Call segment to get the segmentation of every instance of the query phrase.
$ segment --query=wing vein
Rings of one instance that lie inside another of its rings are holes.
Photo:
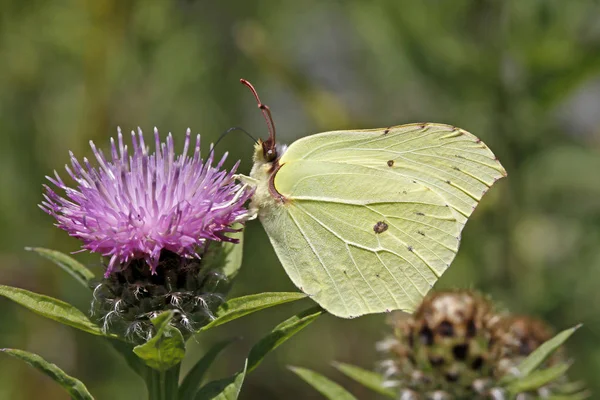
[[[361,145],[369,144],[370,143],[381,140],[389,140],[404,133],[411,132],[415,130],[400,132],[396,132],[389,135],[389,134],[382,138],[380,131],[374,131],[373,134],[377,136],[370,140],[364,143],[358,143]],[[302,159],[306,159],[309,155],[313,154],[317,151],[332,144],[324,144],[313,149],[302,157]],[[334,142],[335,145],[339,144],[355,142],[359,142],[364,139],[350,139],[352,140]],[[341,149],[339,148],[335,148],[324,152],[320,154],[320,156],[328,154],[332,152]]]
[[[422,274],[418,268],[414,266],[411,262],[405,259],[413,268],[417,272],[418,272],[425,281],[429,283],[426,277]],[[440,277],[436,271],[429,265],[429,263],[422,259],[429,269],[433,272],[435,276]],[[394,227],[407,236],[412,239],[414,239],[412,236],[396,226],[395,224],[392,224]],[[410,245],[404,241],[394,235],[392,236],[399,241],[407,247]],[[428,247],[423,245],[423,246],[435,255],[445,264],[447,263],[434,252],[429,249]],[[385,215],[373,209],[369,208],[371,210],[376,213],[385,218]],[[421,244],[417,239],[416,241]],[[414,281],[413,284],[414,286]]]
[[[328,269],[323,262],[317,251],[315,249],[312,243],[294,217],[290,209],[289,213],[290,217],[306,241],[310,248],[313,253],[318,260],[324,270],[327,274],[340,298],[347,313],[349,312],[349,309],[343,296],[342,296],[338,286],[335,280],[331,275]]]
[[[285,247],[287,251],[288,255],[288,257],[291,261],[298,277],[302,277],[299,269],[295,261],[290,248],[289,245],[290,242],[287,237],[287,229],[284,229],[283,232]],[[301,286],[301,291],[302,289],[302,284]]]
[[[416,271],[422,276],[425,281],[427,280],[420,272],[409,260],[399,254],[392,251],[382,246],[378,238],[379,245],[379,249],[371,249],[367,247],[358,245],[352,242],[347,241],[329,227],[321,222],[321,221],[306,210],[299,206],[298,208],[302,209],[302,211],[325,229],[344,243],[348,244],[352,244],[353,246],[358,247],[371,252],[378,255],[378,251],[385,251],[390,253],[403,260],[410,265]],[[403,287],[392,272],[389,270],[385,264],[383,264],[386,269],[390,275],[396,282],[401,289],[408,295]],[[415,283],[414,283],[410,277],[409,277],[402,271],[405,277],[416,287]],[[408,245],[399,238],[392,236],[397,240],[406,246]],[[392,295],[398,306],[399,306],[395,298],[396,297]]]
[[[478,198],[473,194],[469,192],[461,186],[457,184],[453,184],[455,180],[452,180],[450,184],[454,187],[460,190],[475,201],[479,201],[479,198]],[[428,167],[440,172],[444,173],[445,171],[439,169],[431,166],[428,166]],[[416,161],[412,161],[412,162],[422,166],[426,166],[427,165]],[[407,161],[407,162],[411,162],[411,160],[406,158],[402,156],[398,156],[401,158]],[[461,177],[462,178],[458,178],[463,182],[468,184],[468,183],[465,179]],[[420,170],[422,171],[426,174],[432,175],[432,173],[430,173],[425,170]],[[438,179],[443,180],[443,178],[438,176]]]
[[[371,285],[362,273],[350,251],[349,244],[345,241],[345,247],[350,259],[351,259],[354,266],[356,270],[364,281],[375,295],[383,307],[385,307],[385,304],[380,297],[375,289]],[[371,312],[371,308],[365,300],[363,295],[355,287],[355,289],[365,304],[367,309]],[[390,295],[392,298],[394,297],[391,292]],[[389,288],[388,291],[389,293]]]
[[[411,180],[419,181],[429,186],[437,188],[439,191],[444,192],[448,195],[453,197],[457,200],[463,203],[468,207],[472,207],[472,205],[454,194],[443,188],[437,185],[419,177],[414,177],[405,175],[396,171],[392,170],[390,172]],[[456,207],[452,206],[454,209],[462,214],[466,217],[468,217],[468,214]],[[375,167],[370,166],[366,165],[361,165],[361,167],[372,169],[378,171],[382,171]],[[355,164],[350,164],[346,162],[340,161],[331,161],[329,162],[351,165],[357,165]],[[442,195],[438,192],[435,192],[444,200],[447,204],[446,197]]]
[[[464,162],[459,158],[454,159],[434,154],[425,154],[415,153],[415,155],[428,157],[437,158],[448,161],[450,164],[454,164],[470,166],[469,164]],[[460,169],[459,173],[461,172],[469,176],[474,179],[479,181],[489,187],[492,185],[484,181],[480,178],[463,169]],[[491,180],[496,179],[492,174],[485,173]],[[494,169],[487,164],[482,163],[478,163],[478,164],[486,166],[491,169]],[[475,162],[477,161],[472,160]]]

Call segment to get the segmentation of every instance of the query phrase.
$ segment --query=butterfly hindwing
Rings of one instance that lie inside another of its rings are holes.
[[[378,130],[329,132],[306,137],[293,143],[282,156],[271,183],[284,200],[281,205],[260,211],[261,220],[286,271],[295,284],[331,313],[345,318],[396,309],[412,310],[451,263],[457,252],[462,228],[478,202],[489,187],[506,173],[493,154],[482,142],[467,132],[447,125],[431,124],[414,124]]]

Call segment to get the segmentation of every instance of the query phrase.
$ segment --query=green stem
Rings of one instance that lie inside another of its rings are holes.
[[[149,400],[175,400],[177,396],[180,365],[176,365],[176,366],[166,371],[149,370],[146,382],[149,397]]]

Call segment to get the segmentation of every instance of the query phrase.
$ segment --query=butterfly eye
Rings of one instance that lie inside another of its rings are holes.
[[[266,153],[266,158],[268,162],[273,161],[276,157],[276,152],[272,149],[268,149]]]

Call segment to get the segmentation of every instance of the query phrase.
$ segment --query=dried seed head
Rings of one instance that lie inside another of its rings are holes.
[[[514,316],[499,311],[487,297],[472,291],[458,291],[435,292],[425,298],[412,316],[397,314],[392,316],[390,321],[395,333],[377,344],[378,350],[384,352],[388,358],[379,366],[389,385],[401,388],[399,395],[404,399],[506,399],[508,395],[499,385],[500,379],[510,373],[530,353],[551,337],[551,331],[542,321],[526,317]],[[552,392],[551,384],[541,389]]]
[[[543,343],[551,338],[553,333],[549,326],[542,321],[537,319],[525,316],[509,316],[502,321],[499,327],[495,332],[492,352],[497,363],[494,374],[497,378],[513,372],[515,367],[527,356]],[[548,361],[548,365],[560,359],[560,354],[555,353]]]

